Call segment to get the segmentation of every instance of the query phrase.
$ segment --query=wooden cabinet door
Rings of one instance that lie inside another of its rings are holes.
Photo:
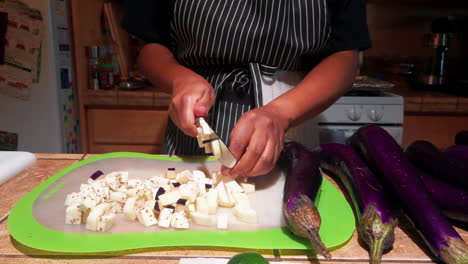
[[[462,130],[468,130],[468,116],[416,116],[406,115],[404,120],[403,131],[403,142],[402,146],[405,147],[415,140],[427,140],[439,148],[446,148],[454,144],[455,134]]]
[[[89,153],[103,153],[121,151],[128,151],[157,154],[161,153],[164,138],[167,125],[168,115],[167,110],[144,110],[122,109],[87,109],[89,143],[88,141]]]

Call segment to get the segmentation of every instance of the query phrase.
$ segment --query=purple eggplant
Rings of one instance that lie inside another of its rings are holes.
[[[378,179],[361,158],[350,146],[336,143],[329,143],[317,146],[312,151],[318,154],[320,158],[322,168],[333,176],[337,176],[343,184],[352,199],[358,220],[358,233],[362,240],[368,245],[370,252],[370,263],[375,264],[380,263],[383,252],[392,247],[394,240],[394,229],[398,223],[397,219],[393,216],[390,204],[386,196],[384,188]]]
[[[457,133],[455,137],[455,144],[458,145],[468,145],[468,130],[462,130]]]
[[[462,160],[463,162],[468,163],[468,145],[455,145],[445,149],[444,151],[447,155],[456,159]]]
[[[456,185],[461,185],[468,189],[468,164],[443,153],[438,148],[428,141],[421,140],[417,140],[408,145],[405,150],[406,155],[413,165],[427,173],[441,180],[449,182]]]
[[[321,240],[318,232],[321,224],[321,219],[318,210],[313,202],[321,185],[323,177],[319,165],[319,160],[316,155],[300,144],[292,141],[285,142],[284,149],[279,160],[279,166],[286,170],[286,180],[284,189],[283,204],[283,215],[288,226],[292,233],[300,237],[308,238],[314,250],[328,259],[332,259],[328,250]]]
[[[364,159],[369,166],[381,177],[385,185],[388,185],[397,198],[404,211],[419,232],[423,239],[434,254],[443,261],[448,264],[455,264],[468,263],[468,246],[449,222],[442,213],[440,209],[431,198],[422,181],[419,175],[419,171],[414,167],[405,155],[402,149],[389,133],[379,126],[373,125],[367,125],[360,128],[349,138],[348,142]]]
[[[444,214],[449,218],[459,221],[463,222],[468,223],[468,190],[461,188],[451,184],[446,183],[438,179],[427,173],[420,171],[420,176],[426,188],[434,202],[441,208]]]

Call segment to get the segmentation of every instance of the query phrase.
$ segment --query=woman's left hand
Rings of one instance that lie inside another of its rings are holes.
[[[221,172],[232,177],[245,176],[252,177],[262,175],[267,173],[273,169],[283,148],[284,142],[284,136],[285,132],[289,126],[289,120],[280,113],[271,107],[266,106],[246,112],[242,115],[233,129],[230,135],[231,142],[229,147],[235,157],[237,158],[238,162],[235,167],[231,169],[223,167]]]

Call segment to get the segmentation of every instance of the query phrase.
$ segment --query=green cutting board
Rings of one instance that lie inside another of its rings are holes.
[[[308,241],[293,235],[282,225],[277,223],[239,226],[234,230],[171,230],[157,231],[151,227],[147,228],[137,222],[125,224],[121,224],[118,232],[99,233],[86,230],[83,225],[64,225],[65,213],[64,202],[67,194],[73,191],[79,191],[79,185],[86,182],[89,176],[98,169],[106,173],[113,171],[129,171],[130,175],[150,175],[163,172],[170,167],[174,167],[178,170],[187,169],[204,169],[208,171],[219,169],[220,165],[216,159],[187,159],[126,152],[119,152],[100,155],[81,161],[66,168],[51,177],[22,198],[11,211],[8,220],[8,228],[13,238],[22,244],[35,249],[67,253],[90,253],[160,247],[183,246],[194,246],[225,247],[259,249],[311,249]],[[354,214],[349,204],[337,188],[325,179],[320,188],[316,203],[322,219],[322,223],[319,233],[325,245],[331,250],[341,247],[351,238],[355,227]],[[258,176],[258,195],[263,195],[253,206],[255,210],[264,210],[267,214],[272,213],[271,219],[281,219],[279,205],[268,208],[270,200],[280,201],[283,194],[277,189],[273,192],[268,188],[279,188],[274,181],[281,178],[273,175]],[[129,227],[140,224],[140,229]],[[259,217],[259,222],[269,221]]]

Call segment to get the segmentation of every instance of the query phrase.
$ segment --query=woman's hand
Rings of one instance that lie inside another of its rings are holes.
[[[285,132],[289,125],[289,121],[277,111],[271,107],[266,106],[249,111],[243,114],[235,126],[230,135],[231,142],[229,148],[238,160],[238,162],[234,168],[230,169],[223,167],[222,170],[223,174],[233,177],[242,176],[247,176],[252,177],[262,175],[268,173],[275,165],[283,148]]]
[[[172,120],[179,129],[187,135],[194,137],[197,137],[197,130],[195,122],[195,117],[199,116],[206,117],[215,100],[215,94],[211,85],[203,78],[196,75],[188,78],[182,78],[174,80],[172,90],[172,99],[169,108],[169,114]]]

